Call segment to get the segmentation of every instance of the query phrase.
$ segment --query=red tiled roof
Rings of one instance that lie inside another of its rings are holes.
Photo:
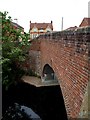
[[[90,18],[84,18],[79,26],[80,27],[90,26]]]
[[[50,23],[30,23],[30,30],[34,27],[38,28],[39,29],[45,29],[49,26],[53,31],[53,27],[52,22]]]
[[[72,27],[70,27],[65,30],[74,30],[78,27],[76,26]]]
[[[16,23],[12,22],[11,22],[14,27],[24,29],[23,27]]]

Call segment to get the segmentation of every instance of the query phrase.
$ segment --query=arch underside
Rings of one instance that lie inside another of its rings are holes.
[[[42,81],[47,82],[57,82],[58,84],[58,80],[54,71],[50,66],[49,64],[46,64],[43,69],[42,76]]]
[[[42,75],[42,81],[48,83],[48,84],[50,83],[48,82],[57,83],[57,85],[59,85],[61,95],[60,96],[60,101],[63,100],[63,106],[65,110],[65,114],[67,114],[66,107],[65,105],[63,96],[60,84],[58,79],[53,69],[49,64],[45,64],[43,68]]]

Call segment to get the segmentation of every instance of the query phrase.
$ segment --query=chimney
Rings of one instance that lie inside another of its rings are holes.
[[[51,19],[51,25],[53,23]]]
[[[62,22],[61,27],[61,32],[63,29],[63,16],[62,18]]]

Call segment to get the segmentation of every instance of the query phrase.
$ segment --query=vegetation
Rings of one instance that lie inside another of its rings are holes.
[[[2,39],[1,44],[2,42],[2,49],[1,48],[0,46],[0,51],[2,50],[2,56],[2,60],[0,61],[0,65],[2,65],[2,84],[5,86],[6,90],[9,86],[10,85],[17,82],[24,73],[24,71],[21,66],[21,65],[25,60],[27,56],[28,52],[28,49],[30,45],[28,41],[28,34],[22,34],[22,30],[21,28],[15,29],[12,23],[11,17],[9,15],[8,17],[8,12],[3,12],[5,13],[0,12],[0,24],[2,21]],[[1,41],[1,37],[0,39]]]
[[[1,119],[4,120],[26,120],[24,119],[28,120],[32,120],[31,117],[31,115],[28,115],[27,112],[26,114],[24,109],[21,109],[21,105],[17,104],[18,103],[14,103],[11,107],[10,105],[9,107],[5,113],[3,118]]]
[[[31,69],[28,69],[26,73],[25,74],[29,76],[32,76],[40,78],[42,77],[36,73]]]

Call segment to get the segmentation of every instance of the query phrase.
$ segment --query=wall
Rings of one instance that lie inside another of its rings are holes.
[[[31,42],[31,45],[29,51],[29,59],[30,69],[38,75],[41,76],[41,56],[40,45],[41,43],[38,39],[38,41],[35,39],[34,38]]]
[[[40,43],[39,46],[41,52],[40,55],[40,67],[42,72],[45,64],[49,64],[53,69],[55,73],[58,78],[62,92],[64,99],[65,104],[67,112],[69,118],[77,118],[79,115],[85,94],[87,86],[89,79],[90,63],[89,65],[90,55],[90,28],[81,28],[73,31],[69,30],[60,32],[54,32],[50,34],[41,35],[37,40]],[[36,47],[36,44],[35,45]]]

